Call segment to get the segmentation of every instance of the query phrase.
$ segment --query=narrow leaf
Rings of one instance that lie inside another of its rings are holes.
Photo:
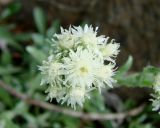
[[[46,17],[44,12],[41,8],[37,7],[34,9],[34,10],[33,14],[36,26],[38,30],[41,34],[44,34],[46,29]]]

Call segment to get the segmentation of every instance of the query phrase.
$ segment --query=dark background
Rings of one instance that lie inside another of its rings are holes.
[[[58,19],[63,27],[67,27],[70,25],[78,25],[85,22],[94,26],[99,26],[99,34],[103,34],[110,37],[114,38],[121,43],[121,51],[117,61],[121,64],[127,59],[128,55],[132,55],[134,59],[134,63],[133,68],[135,70],[139,70],[143,67],[149,64],[156,66],[160,66],[160,38],[159,34],[160,30],[160,0],[21,0],[22,4],[22,9],[20,13],[16,14],[16,17],[10,18],[9,20],[18,24],[20,28],[32,30],[34,27],[32,15],[33,8],[36,6],[44,7],[42,8],[47,12],[48,24],[49,25],[51,21]],[[1,0],[0,5],[1,9],[2,9],[13,0]]]

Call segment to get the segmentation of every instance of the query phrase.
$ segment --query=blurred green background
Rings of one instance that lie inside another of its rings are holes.
[[[37,67],[47,56],[50,43],[49,39],[56,33],[60,33],[60,26],[67,28],[71,25],[83,25],[87,23],[99,27],[99,33],[116,39],[116,41],[121,43],[121,52],[117,59],[118,63],[119,71],[115,77],[118,81],[118,85],[117,88],[104,90],[103,96],[99,95],[96,91],[91,96],[93,100],[86,101],[86,102],[82,111],[88,112],[107,113],[116,113],[126,111],[142,104],[147,104],[143,111],[143,112],[134,117],[129,117],[123,120],[99,121],[88,121],[81,119],[70,117],[63,114],[52,112],[27,104],[12,96],[4,90],[0,88],[0,128],[160,128],[160,115],[156,112],[152,112],[151,104],[149,101],[152,89],[146,87],[152,87],[154,77],[159,68],[154,68],[160,66],[160,38],[159,34],[160,30],[160,1],[156,0],[84,0],[86,1],[78,0],[21,0],[17,1],[11,0],[0,0],[0,79],[11,86],[15,89],[34,98],[45,102],[44,86],[39,86],[41,77]],[[57,104],[55,100],[52,104]]]

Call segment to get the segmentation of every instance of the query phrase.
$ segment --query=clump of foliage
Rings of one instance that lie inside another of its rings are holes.
[[[39,100],[44,101],[46,97],[46,94],[44,94],[45,86],[39,86],[42,77],[38,70],[37,65],[41,65],[41,62],[47,58],[48,54],[48,50],[53,42],[49,40],[55,33],[59,33],[60,23],[57,19],[53,21],[47,29],[47,20],[45,12],[40,8],[36,7],[33,12],[34,22],[36,26],[37,30],[33,32],[29,32],[23,31],[17,32],[16,30],[19,26],[14,23],[6,23],[7,19],[13,16],[20,11],[22,5],[13,2],[1,12],[0,17],[0,79],[18,91],[22,92],[34,98]],[[51,128],[64,128],[62,127],[71,128],[81,127],[82,123],[84,128],[96,127],[117,128],[115,127],[138,128],[154,128],[153,124],[157,123],[160,117],[157,113],[153,113],[151,109],[151,105],[147,104],[143,112],[137,116],[133,118],[127,118],[124,123],[120,121],[99,121],[95,122],[87,121],[67,116],[63,114],[55,113],[32,106],[29,105],[24,102],[12,97],[12,96],[2,89],[0,89],[0,127],[5,128],[14,128],[27,127],[42,128],[46,127]],[[133,73],[129,74],[128,72],[131,67],[133,62],[133,57],[129,56],[127,61],[122,66],[118,68],[117,72],[114,78],[117,82],[117,86],[138,87],[145,87],[152,88],[154,81],[156,75],[160,72],[160,68],[157,68],[153,66],[147,66],[140,72]],[[84,104],[83,109],[78,109],[77,111],[104,113],[113,112],[113,108],[108,105],[105,100],[105,97],[99,95],[97,91],[93,91],[93,92],[90,96],[92,100],[87,100]],[[122,110],[127,110],[132,108],[136,106],[136,102],[128,99],[127,101],[122,101]],[[57,100],[52,100],[52,104],[57,104]],[[103,92],[108,93],[108,89],[103,89]],[[159,86],[159,82],[155,84]],[[156,93],[157,96],[157,90]]]

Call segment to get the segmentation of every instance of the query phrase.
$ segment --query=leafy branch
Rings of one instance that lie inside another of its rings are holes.
[[[32,105],[48,110],[56,112],[65,114],[69,116],[70,116],[87,120],[109,120],[124,119],[128,117],[129,116],[135,116],[141,113],[142,112],[145,105],[144,104],[139,106],[139,107],[133,109],[126,112],[116,113],[108,113],[104,114],[92,113],[87,113],[75,111],[71,110],[61,107],[45,102],[44,102],[30,98],[30,97],[22,93],[17,91],[10,86],[6,84],[1,80],[0,81],[0,87],[2,88],[12,95],[22,100],[31,105]]]

